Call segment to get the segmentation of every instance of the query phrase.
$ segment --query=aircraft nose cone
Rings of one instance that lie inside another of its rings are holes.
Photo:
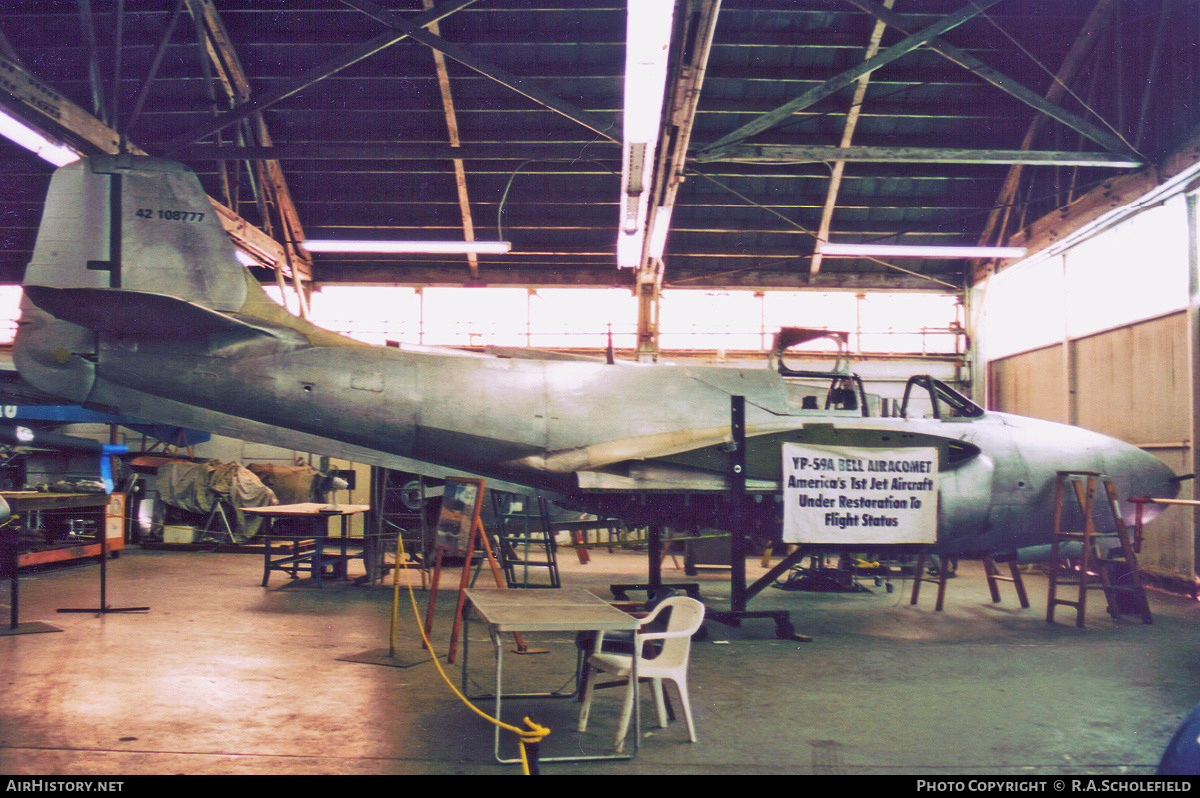
[[[1133,446],[1125,446],[1118,452],[1107,452],[1104,459],[1107,471],[1116,484],[1119,496],[1122,503],[1127,523],[1132,523],[1134,515],[1131,499],[1149,498],[1160,499],[1175,499],[1180,492],[1180,481],[1172,469],[1151,454]],[[1148,504],[1145,509],[1144,521],[1148,521],[1159,514],[1164,507],[1160,505]]]
[[[1130,462],[1126,468],[1126,476],[1130,481],[1126,498],[1142,498],[1175,499],[1180,491],[1180,482],[1173,470],[1152,455],[1139,449],[1134,452],[1141,457],[1131,457]]]

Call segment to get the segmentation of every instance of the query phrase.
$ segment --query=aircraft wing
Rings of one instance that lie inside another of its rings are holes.
[[[576,472],[581,490],[606,491],[644,490],[655,491],[719,491],[728,489],[729,449],[733,437],[728,429],[712,429],[705,433],[694,431],[690,446],[663,436],[606,443],[569,454],[580,466]],[[964,441],[932,434],[906,433],[900,441],[893,429],[857,426],[848,420],[845,424],[822,423],[766,425],[746,431],[746,488],[751,491],[779,491],[782,477],[782,445],[788,443],[866,447],[933,447],[938,449],[941,469],[955,466],[977,456],[981,449]],[[638,452],[634,457],[614,458],[623,447],[629,453]],[[568,453],[561,453],[559,462],[565,465]],[[597,459],[587,465],[581,463],[588,457]],[[608,462],[596,462],[607,455]]]

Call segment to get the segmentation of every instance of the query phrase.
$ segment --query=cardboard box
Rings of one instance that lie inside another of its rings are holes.
[[[163,525],[163,543],[178,543],[189,544],[195,542],[196,530],[193,526],[173,525]]]

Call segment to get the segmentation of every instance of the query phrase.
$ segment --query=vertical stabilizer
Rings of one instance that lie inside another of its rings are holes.
[[[33,256],[25,272],[25,284],[61,288],[111,288],[163,294],[227,313],[240,310],[247,296],[245,272],[234,256],[234,248],[196,176],[183,165],[162,159],[125,155],[97,156],[59,169],[52,178]]]
[[[246,271],[236,260],[233,247],[197,177],[183,165],[167,160],[123,154],[89,158],[58,169],[52,177],[31,262],[26,266],[24,286],[57,289],[101,289],[166,295],[221,312],[237,312],[245,306],[248,290]],[[14,346],[14,362],[23,378],[39,389],[75,402],[86,402],[93,388],[98,350],[96,332],[55,316],[35,305],[28,290],[22,301],[22,313]]]

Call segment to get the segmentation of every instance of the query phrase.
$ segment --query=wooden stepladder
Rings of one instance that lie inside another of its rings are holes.
[[[454,664],[459,639],[473,559],[479,544],[490,567],[498,590],[507,588],[480,517],[484,491],[484,480],[460,477],[446,477],[444,486],[441,511],[436,529],[435,556],[424,628],[426,640],[431,636],[435,605],[444,555],[461,557],[463,562],[447,661]],[[523,654],[548,653],[543,649],[529,649],[520,633],[513,632],[518,645],[517,652]]]
[[[1088,589],[1099,588],[1105,592],[1108,613],[1114,617],[1123,614],[1138,614],[1144,623],[1152,623],[1152,618],[1133,543],[1121,513],[1115,486],[1110,478],[1098,472],[1082,471],[1060,471],[1056,477],[1054,533],[1051,549],[1047,622],[1053,624],[1056,605],[1076,607],[1076,627],[1084,628]],[[1063,513],[1068,484],[1082,513],[1083,531],[1069,532],[1063,529]],[[1097,498],[1106,506],[1113,525],[1113,532],[1098,532],[1096,522]],[[1061,545],[1076,540],[1082,545],[1073,568]],[[1073,600],[1058,597],[1059,586],[1078,586],[1077,598]],[[1098,498],[1098,490],[1102,486],[1105,495]]]
[[[936,583],[938,587],[935,605],[935,610],[939,612],[943,610],[949,572],[950,570],[947,560],[944,556],[940,558],[937,576],[926,575],[926,566],[928,558],[933,555],[932,546],[919,553],[913,577],[913,585],[910,602],[911,605],[916,605],[919,600],[920,587],[922,582]]]
[[[1030,604],[1021,574],[1017,563],[1014,559],[1008,562],[1009,570],[1009,576],[1002,576],[992,555],[983,557],[983,565],[993,603],[1001,603],[1001,597],[998,582],[1008,582],[1014,585],[1021,608],[1029,608]]]

